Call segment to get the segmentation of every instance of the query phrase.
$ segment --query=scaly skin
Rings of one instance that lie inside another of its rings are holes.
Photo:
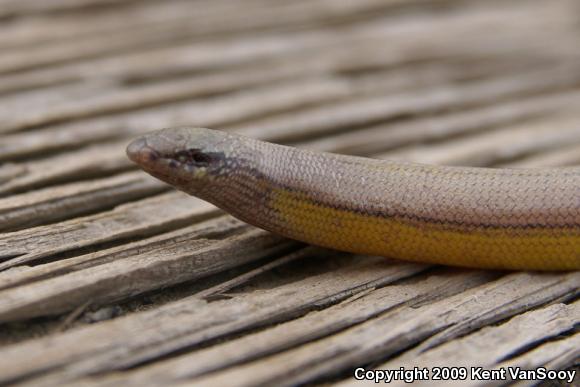
[[[210,202],[246,222],[287,237],[313,244],[356,253],[378,255],[414,261],[478,268],[538,270],[580,270],[580,168],[524,170],[450,167],[388,161],[308,151],[259,141],[214,130],[197,128],[178,128],[154,132],[132,142],[127,149],[128,156],[149,173],[181,190]]]

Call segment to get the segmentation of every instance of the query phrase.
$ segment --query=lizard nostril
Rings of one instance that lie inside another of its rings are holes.
[[[128,146],[126,152],[129,158],[134,162],[140,165],[144,163],[156,161],[160,156],[158,152],[150,147],[146,142],[145,138],[141,137],[131,142]]]

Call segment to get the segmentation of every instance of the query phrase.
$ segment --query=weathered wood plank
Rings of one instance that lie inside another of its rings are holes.
[[[106,378],[98,385],[139,385],[144,382],[165,384],[202,375],[234,365],[277,353],[319,339],[328,337],[344,329],[375,317],[387,311],[395,310],[405,304],[413,305],[450,296],[479,285],[494,278],[494,273],[476,272],[458,272],[451,269],[434,275],[425,275],[411,281],[392,284],[380,289],[360,293],[334,306],[318,311],[314,311],[284,324],[274,326],[255,333],[182,356],[162,362],[154,366],[130,372],[123,376]],[[64,374],[71,377],[75,372],[73,367],[50,378],[62,381]]]
[[[287,25],[310,22],[318,24],[334,16],[337,20],[351,15],[344,15],[345,9],[338,8],[336,14],[329,14],[323,2],[312,1],[311,12],[305,12],[304,5],[299,0],[291,4],[277,3],[268,4],[263,1],[245,1],[246,19],[237,16],[237,5],[227,1],[199,1],[194,2],[174,1],[152,2],[136,2],[132,4],[128,1],[117,2],[111,7],[101,7],[89,18],[79,18],[78,12],[69,11],[58,14],[52,12],[48,15],[30,15],[20,23],[6,26],[0,39],[0,47],[7,48],[67,40],[93,38],[103,33],[109,34],[113,32],[134,35],[141,35],[145,29],[167,30],[173,27],[173,33],[177,34],[176,27],[184,28],[185,23],[188,33],[198,37],[268,29],[277,29]],[[373,7],[373,1],[361,2],[348,9],[355,14],[367,11]],[[383,2],[375,2],[377,8],[389,6]],[[30,5],[38,7],[38,2],[31,2]],[[7,12],[5,4],[0,11]],[[17,8],[15,3],[11,8]],[[39,37],[39,31],[44,32]]]
[[[41,12],[48,12],[72,10],[77,9],[81,9],[92,6],[109,4],[112,5],[119,3],[120,0],[56,0],[49,3],[40,3],[33,0],[3,0],[1,4],[2,16],[17,14],[23,14]]]
[[[436,87],[426,90],[415,90],[405,93],[373,96],[352,101],[305,109],[299,114],[280,115],[247,124],[228,126],[235,131],[248,136],[280,141],[297,141],[321,135],[329,135],[352,127],[368,125],[406,115],[416,115],[439,112],[444,110],[465,108],[517,97],[521,95],[530,95],[563,90],[576,84],[580,78],[572,72],[551,69],[527,74],[515,75],[451,86]]]
[[[74,309],[88,300],[95,306],[129,298],[147,291],[197,279],[282,252],[295,243],[227,218],[203,223],[187,228],[116,248],[102,250],[97,253],[77,257],[65,265],[58,265],[58,276],[44,280],[38,270],[17,273],[15,277],[25,281],[36,279],[35,283],[0,291],[0,321],[4,322],[60,313]],[[0,282],[0,286],[14,285],[15,278],[11,276],[6,282]]]
[[[452,360],[467,365],[566,368],[578,362],[579,273],[541,274],[458,270],[343,254],[299,244],[243,224],[207,205],[178,193],[134,170],[122,151],[131,136],[164,126],[193,125],[223,128],[266,139],[321,150],[449,164],[522,167],[579,164],[578,89],[579,84],[578,5],[575,0],[460,1],[454,0],[301,0],[293,1],[247,0],[242,3],[225,0],[53,0],[0,0],[0,196],[0,267],[7,269],[0,272],[0,383],[18,381],[25,385],[111,385],[220,384],[253,385],[340,382],[352,385],[352,367],[430,366]]]
[[[543,341],[547,341],[573,329],[580,316],[580,302],[569,305],[563,304],[556,304],[521,314],[498,326],[491,326],[426,351],[410,350],[405,352],[402,356],[376,367],[379,369],[398,369],[402,367],[406,369],[423,368],[426,363],[431,367],[464,367],[471,372],[471,367],[480,367],[484,369],[494,369],[496,365],[520,351]],[[460,381],[417,381],[413,384],[419,386],[446,385],[476,386],[483,384],[479,380],[468,378]],[[374,382],[353,380],[354,381],[338,384],[341,386],[374,385]],[[403,381],[395,381],[390,384],[396,386],[408,385]],[[554,358],[559,357],[557,353],[551,352]],[[511,379],[508,374],[507,381]],[[564,346],[560,342],[558,346]]]
[[[133,167],[124,154],[124,150],[126,146],[126,141],[117,141],[96,145],[92,145],[70,152],[58,154],[37,160],[20,163],[15,165],[7,164],[0,167],[0,171],[5,168],[9,171],[17,168],[20,173],[11,175],[0,187],[0,197],[37,188],[54,185],[58,183],[68,183],[83,179],[97,178],[117,172],[125,172]]]
[[[469,137],[446,141],[435,149],[428,145],[418,145],[388,153],[389,157],[396,159],[417,161],[423,163],[484,166],[503,161],[507,161],[532,153],[580,142],[580,115],[573,113],[569,115],[564,112],[532,121],[504,127],[499,130],[477,134]]]
[[[71,1],[65,5],[63,0],[46,5],[33,1],[20,1],[0,3],[0,17],[8,14],[35,13],[48,11],[51,13],[36,18],[32,17],[15,26],[7,26],[0,41],[0,47],[11,47],[42,42],[52,42],[69,39],[90,38],[101,33],[115,32],[142,36],[144,29],[168,30],[178,34],[172,27],[179,26],[183,30],[185,26],[188,35],[199,37],[214,36],[266,29],[278,29],[289,26],[303,26],[311,25],[319,27],[325,23],[351,21],[359,16],[383,12],[397,11],[401,8],[417,5],[422,0],[389,0],[360,0],[356,2],[335,3],[317,0],[312,1],[274,2],[245,0],[244,4],[245,18],[239,18],[237,4],[220,0],[188,2],[184,1],[140,2],[110,0],[112,6],[106,8],[107,2]],[[92,18],[79,20],[78,12],[91,5],[99,5],[98,11]],[[458,2],[453,0],[435,0],[432,4],[450,5]],[[165,35],[164,39],[171,40],[173,35]],[[39,30],[44,33],[39,36]]]
[[[224,371],[188,381],[206,386],[222,385],[229,380],[236,380],[239,386],[253,386],[275,383],[279,385],[294,385],[306,382],[322,375],[330,375],[398,352],[442,330],[453,329],[456,337],[526,310],[532,305],[540,305],[563,296],[573,297],[579,292],[580,274],[572,273],[564,277],[558,276],[540,276],[529,274],[514,274],[448,298],[421,306],[404,306],[334,335],[264,359],[231,368]],[[504,294],[518,295],[514,298],[506,299]],[[385,326],[392,327],[385,331]]]
[[[238,296],[233,299],[208,303],[195,297],[188,298],[145,312],[83,328],[53,337],[49,337],[0,349],[0,357],[11,361],[0,364],[0,379],[6,381],[33,374],[39,371],[60,368],[80,361],[79,369],[90,366],[93,370],[121,366],[121,360],[127,366],[168,353],[241,331],[293,318],[316,308],[331,304],[367,289],[389,283],[412,275],[423,270],[426,266],[410,264],[384,265],[384,258],[352,260],[334,270],[274,288]],[[49,350],[43,340],[51,341]],[[83,362],[90,356],[90,365]],[[73,345],[81,341],[83,346]],[[168,328],[159,330],[160,325]]]
[[[509,166],[516,168],[517,167],[551,167],[567,165],[576,165],[580,164],[580,144],[573,144],[571,145],[563,146],[550,151],[530,155],[518,161],[510,162]]]
[[[461,136],[475,135],[479,132],[502,128],[521,122],[527,122],[552,114],[573,110],[580,101],[580,93],[573,91],[514,100],[502,101],[501,103],[468,109],[455,110],[434,116],[420,117],[400,122],[388,122],[339,133],[312,141],[302,143],[298,145],[311,149],[358,155],[368,155],[384,153],[385,151],[416,144],[442,141]]]
[[[303,72],[313,73],[317,70],[302,62],[300,66],[286,64],[281,67],[273,64],[269,68],[238,69],[231,73],[221,73],[198,77],[193,89],[198,93],[216,93],[227,91],[227,95],[199,100],[171,103],[144,109],[51,126],[38,131],[19,133],[4,136],[4,140],[0,145],[0,161],[36,155],[42,152],[60,150],[114,139],[153,129],[163,125],[179,125],[195,123],[206,126],[220,126],[288,110],[297,110],[301,107],[327,103],[379,91],[397,93],[407,89],[415,89],[445,82],[454,82],[464,78],[490,76],[501,70],[514,71],[509,63],[497,69],[470,65],[466,71],[463,64],[449,64],[405,67],[374,76],[321,75],[317,77],[302,77]],[[322,65],[319,71],[359,71],[365,68],[365,58],[377,65],[372,57],[364,56],[362,60],[343,65],[339,60],[331,66]],[[538,111],[550,109],[550,106],[563,106],[567,104],[566,95],[573,102],[576,94],[563,92],[554,96],[539,96],[547,100],[542,104],[536,103]],[[277,81],[274,85],[262,86],[260,82]],[[107,109],[107,107],[95,104],[94,109]],[[238,90],[240,82],[246,89]],[[319,66],[323,64],[316,61],[312,66]],[[328,60],[329,52],[322,56]],[[286,81],[286,77],[297,77]]]
[[[248,119],[255,115],[268,114],[300,107],[309,103],[313,104],[340,98],[356,92],[354,85],[347,81],[336,77],[330,77],[284,80],[285,72],[277,70],[274,75],[277,79],[269,78],[268,73],[263,71],[254,71],[250,74],[238,72],[231,83],[227,76],[208,78],[212,92],[217,92],[219,87],[226,87],[227,95],[194,101],[174,103],[142,110],[132,113],[109,115],[55,126],[35,132],[17,133],[5,136],[6,141],[0,145],[1,160],[10,160],[11,158],[35,155],[39,153],[64,149],[121,138],[127,141],[127,137],[158,127],[164,121],[177,125],[182,125],[189,122],[203,122],[221,124],[242,119]],[[178,85],[180,90],[187,90],[187,93],[201,93],[208,90],[204,85],[204,80],[193,84]],[[261,86],[255,83],[256,78],[259,82],[270,81],[281,81],[267,86]],[[254,86],[246,90],[238,92],[236,82],[241,82],[241,86]],[[133,91],[133,95],[138,101],[148,97]],[[108,108],[98,103],[94,107],[99,110]],[[171,92],[179,92],[168,87]]]
[[[500,363],[496,368],[507,367],[519,367],[529,370],[544,366],[548,369],[556,370],[560,370],[568,367],[572,364],[576,364],[580,356],[580,333],[576,334],[568,338],[562,340],[552,341],[541,345],[515,358]],[[518,387],[534,385],[535,381],[529,382],[518,382],[513,384]],[[578,382],[576,377],[574,382]],[[574,370],[577,370],[577,365]]]
[[[0,250],[3,258],[10,257],[16,257],[0,263],[0,268],[4,269],[60,253],[98,244],[131,238],[137,236],[146,236],[214,216],[219,213],[216,208],[207,203],[179,192],[172,192],[158,196],[120,206],[110,211],[84,217],[78,218],[48,226],[41,226],[11,233],[7,233],[0,236]],[[64,241],[62,235],[68,235]],[[163,207],[163,211],[158,210]]]
[[[113,113],[142,108],[209,95],[222,91],[229,91],[261,83],[292,78],[295,72],[277,68],[276,70],[249,71],[245,73],[238,73],[231,77],[216,78],[212,77],[184,79],[156,84],[113,90],[109,93],[97,94],[89,98],[74,99],[62,104],[57,108],[53,106],[38,106],[27,114],[23,114],[8,116],[2,126],[4,132],[11,132],[56,123],[108,113]],[[31,106],[23,105],[21,111],[28,110]]]
[[[348,29],[343,33],[330,33],[328,39],[334,49],[347,47],[356,51],[347,57],[355,61],[370,55],[379,56],[405,62],[445,57],[452,58],[459,55],[472,58],[476,55],[485,58],[510,55],[514,58],[521,58],[522,51],[541,58],[543,53],[548,54],[547,50],[539,50],[535,47],[529,47],[530,42],[536,45],[550,41],[552,54],[547,55],[561,62],[564,55],[573,55],[576,51],[572,40],[568,45],[561,38],[567,36],[558,29],[571,29],[570,24],[563,23],[563,19],[569,19],[571,14],[566,7],[540,7],[536,12],[541,13],[542,17],[523,17],[525,13],[519,5],[511,9],[505,8],[500,12],[484,12],[483,17],[477,12],[442,13],[438,19],[430,15],[417,22],[409,23],[416,15],[407,18],[390,20],[385,23],[378,23],[379,27],[386,24],[388,28],[372,28],[368,31],[362,30],[363,38],[356,38],[356,30]],[[240,64],[240,56],[252,58],[253,49],[257,53],[282,45],[284,49],[273,52],[269,58],[283,56],[278,63],[291,61],[299,67],[312,56],[316,56],[322,47],[307,47],[301,42],[310,33],[287,34],[282,42],[296,40],[296,50],[291,50],[282,43],[275,45],[253,39],[221,43],[185,45],[130,53],[118,53],[110,58],[87,58],[88,63],[78,63],[30,72],[20,76],[16,74],[1,78],[0,89],[11,90],[17,89],[18,78],[23,83],[20,87],[33,87],[35,81],[40,85],[48,85],[88,78],[102,79],[108,84],[117,79],[121,81],[128,78],[119,75],[124,73],[131,78],[143,74],[142,79],[151,78],[151,71],[166,75],[206,69],[216,70],[227,65]],[[490,23],[490,19],[497,19],[493,28],[505,34],[517,33],[511,38],[489,43],[485,34],[474,36],[482,42],[474,45],[471,39],[465,39],[465,30],[474,30],[474,25]],[[391,43],[388,51],[374,49],[383,39]],[[511,16],[518,16],[520,30],[514,30],[510,24]],[[521,33],[523,28],[529,28],[528,33],[538,35],[534,41]],[[560,32],[557,39],[548,39],[547,31]],[[253,66],[259,65],[266,59],[258,55],[253,62]],[[366,53],[356,53],[362,46],[367,46]],[[36,50],[26,50],[28,54],[39,55]],[[6,58],[20,58],[16,53]],[[48,47],[49,52],[58,52],[54,48]],[[557,17],[547,17],[556,11]],[[429,39],[430,45],[425,42],[423,36]],[[442,46],[430,47],[436,42]],[[551,22],[549,29],[544,23]],[[196,24],[188,21],[187,26]],[[80,42],[88,46],[88,42]],[[543,30],[544,34],[536,33]],[[478,54],[477,49],[483,50]],[[96,67],[101,71],[95,72]]]
[[[97,179],[85,182],[78,182],[46,188],[0,199],[0,232],[11,231],[57,221],[89,213],[94,211],[108,209],[125,202],[138,199],[165,191],[169,188],[156,180],[137,172],[130,172],[109,178]]]

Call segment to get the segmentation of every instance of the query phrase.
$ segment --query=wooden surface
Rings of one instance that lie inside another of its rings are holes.
[[[0,383],[30,385],[142,386],[147,385],[254,386],[295,384],[357,386],[351,374],[356,367],[391,369],[448,365],[494,369],[510,366],[574,370],[580,362],[580,273],[518,273],[466,270],[406,263],[374,257],[355,256],[303,245],[246,225],[203,202],[173,190],[134,168],[124,155],[124,146],[137,134],[166,126],[187,125],[221,128],[272,141],[320,150],[440,164],[527,167],[580,164],[580,4],[575,0],[243,0],[0,0],[0,355]],[[467,380],[460,385],[481,385],[487,383]]]

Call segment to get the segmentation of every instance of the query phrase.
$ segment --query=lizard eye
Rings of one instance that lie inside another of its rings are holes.
[[[194,152],[191,156],[192,159],[195,163],[200,164],[209,164],[212,160],[212,158],[208,155],[204,153],[200,152]]]
[[[188,149],[183,151],[177,152],[174,157],[178,161],[183,164],[187,164],[199,166],[204,166],[209,165],[212,160],[211,156],[203,152],[198,149]]]

